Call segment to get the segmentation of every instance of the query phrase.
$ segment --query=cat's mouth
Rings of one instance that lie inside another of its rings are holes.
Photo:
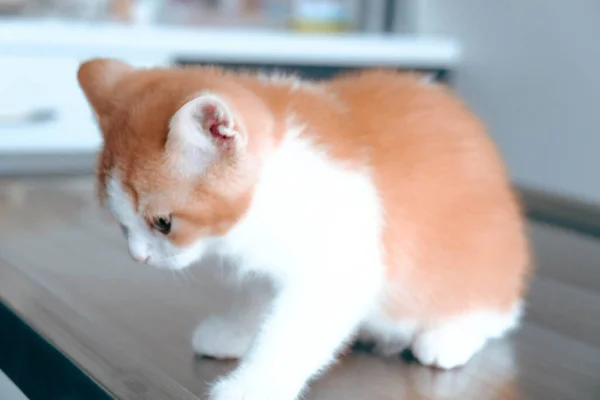
[[[186,270],[190,267],[197,261],[198,257],[195,257],[190,254],[181,253],[181,254],[163,256],[155,254],[151,254],[143,263],[151,267],[163,270],[180,271]]]
[[[191,265],[188,263],[184,263],[168,258],[163,259],[150,257],[149,259],[145,261],[145,265],[159,269],[176,271],[180,271],[186,269]]]

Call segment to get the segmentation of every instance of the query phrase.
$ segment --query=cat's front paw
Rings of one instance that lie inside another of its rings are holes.
[[[245,327],[221,317],[217,316],[210,316],[201,322],[196,329],[193,335],[192,344],[195,351],[198,355],[221,360],[239,359],[245,354],[250,344],[252,337],[252,333]]]
[[[285,385],[274,376],[267,380],[250,377],[236,377],[235,375],[226,378],[213,385],[209,393],[208,400],[296,400],[300,394],[297,388]]]

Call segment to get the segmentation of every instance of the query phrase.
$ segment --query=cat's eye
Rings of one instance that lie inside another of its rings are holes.
[[[170,233],[171,229],[171,218],[169,217],[158,217],[152,220],[152,227],[164,235],[168,235]]]

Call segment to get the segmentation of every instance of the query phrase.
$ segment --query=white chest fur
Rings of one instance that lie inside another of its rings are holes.
[[[259,328],[247,317],[249,309],[245,305],[225,316],[208,319],[200,325],[194,337],[194,346],[197,352],[229,357],[243,357],[240,367],[231,375],[212,389],[210,398],[217,400],[233,398],[266,399],[295,399],[305,386],[307,381],[334,360],[338,350],[354,333],[376,304],[384,282],[381,239],[382,216],[377,193],[366,173],[355,172],[327,159],[326,155],[301,140],[293,139],[283,145],[265,165],[250,210],[242,221],[216,245],[218,250],[236,258],[240,272],[263,274],[272,278],[278,289]]]
[[[362,173],[354,171],[328,159],[326,155],[305,141],[294,139],[283,145],[280,149],[264,166],[261,179],[256,190],[253,203],[247,215],[224,239],[225,250],[241,258],[241,270],[260,271],[281,279],[313,279],[334,281],[352,279],[352,275],[367,274],[382,280],[381,243],[382,214],[377,193],[366,171]],[[346,263],[349,256],[354,261],[351,266]]]

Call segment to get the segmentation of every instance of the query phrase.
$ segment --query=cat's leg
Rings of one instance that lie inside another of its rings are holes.
[[[474,312],[461,316],[447,319],[425,327],[416,335],[412,348],[414,356],[424,365],[433,366],[444,369],[449,369],[465,365],[484,345],[488,339],[497,338],[513,328],[517,325],[521,315],[521,304],[517,304],[509,311],[503,312],[494,310]]]
[[[344,271],[331,271],[332,262],[324,264],[313,264],[304,268],[320,272],[308,277],[297,277],[284,283],[262,325],[257,336],[236,370],[215,384],[210,391],[210,400],[296,400],[309,381],[326,367],[333,362],[338,352],[352,336],[371,307],[382,283],[380,277],[373,273],[365,273],[365,264],[355,265],[356,259],[332,261],[351,272],[341,276]]]
[[[224,312],[207,316],[198,325],[193,333],[192,344],[194,351],[201,356],[222,360],[240,359],[246,352],[256,333],[269,296],[263,291],[254,290],[250,293],[238,293],[230,307]]]

